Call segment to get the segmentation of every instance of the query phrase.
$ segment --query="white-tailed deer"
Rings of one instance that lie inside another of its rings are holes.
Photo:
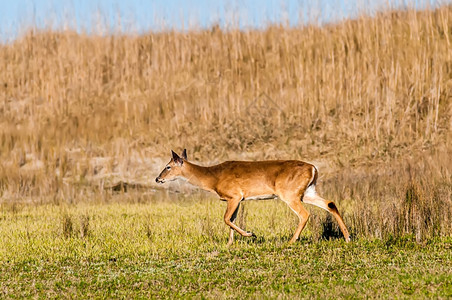
[[[351,241],[350,236],[334,202],[326,200],[316,194],[315,188],[318,172],[314,165],[302,161],[290,160],[258,161],[229,161],[209,167],[200,166],[187,161],[187,156],[185,148],[180,158],[173,150],[171,160],[156,179],[156,183],[163,183],[168,180],[173,180],[179,177],[185,178],[190,183],[217,194],[221,200],[227,201],[227,207],[224,217],[224,221],[230,228],[228,245],[232,244],[234,236],[234,230],[243,236],[250,237],[255,235],[240,228],[234,223],[241,201],[245,199],[265,199],[278,197],[288,205],[299,218],[299,224],[289,243],[295,242],[304,228],[309,217],[309,212],[304,208],[302,203],[312,204],[328,211],[333,214],[347,242]]]

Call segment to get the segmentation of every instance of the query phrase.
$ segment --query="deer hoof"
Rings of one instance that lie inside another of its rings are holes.
[[[256,238],[258,237],[252,232],[247,232],[247,236],[249,237]]]

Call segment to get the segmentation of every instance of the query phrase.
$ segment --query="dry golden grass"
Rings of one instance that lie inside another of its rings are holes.
[[[323,27],[310,26],[297,29],[274,26],[262,31],[223,31],[218,28],[203,31],[151,33],[142,36],[114,35],[106,37],[81,35],[73,32],[30,32],[10,45],[0,45],[0,194],[2,201],[76,201],[90,198],[96,192],[96,199],[110,197],[105,188],[119,181],[150,186],[163,161],[169,159],[169,150],[186,147],[192,159],[208,164],[228,159],[301,159],[313,162],[320,166],[323,193],[338,201],[346,210],[345,214],[357,234],[380,236],[394,232],[409,232],[417,235],[450,234],[452,209],[451,197],[452,111],[452,6],[445,6],[434,11],[389,12]]]

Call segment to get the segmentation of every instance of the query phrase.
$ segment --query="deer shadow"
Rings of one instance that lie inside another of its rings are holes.
[[[329,213],[322,223],[322,231],[320,237],[320,239],[327,240],[332,240],[343,239],[344,237],[338,225],[333,221],[332,217]]]

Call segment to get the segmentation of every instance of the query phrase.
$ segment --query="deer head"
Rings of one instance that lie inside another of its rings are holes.
[[[182,170],[184,163],[187,159],[187,156],[186,149],[184,149],[181,155],[181,157],[178,155],[173,151],[171,151],[172,155],[172,157],[170,161],[161,172],[160,175],[154,180],[158,183],[162,183],[176,179],[179,176],[181,176]]]

